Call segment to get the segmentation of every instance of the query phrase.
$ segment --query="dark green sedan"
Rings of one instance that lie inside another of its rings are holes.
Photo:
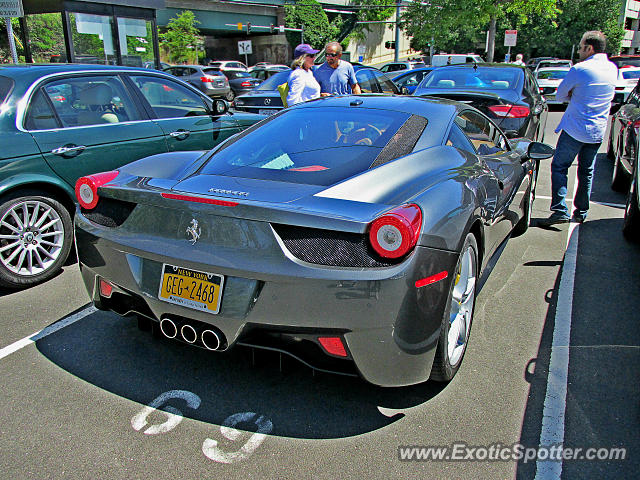
[[[73,240],[72,219],[75,208],[74,184],[79,177],[110,170],[149,155],[180,150],[206,150],[265,117],[246,113],[228,114],[228,103],[221,100],[212,100],[177,78],[153,70],[92,65],[13,65],[0,67],[0,285],[12,287],[28,286],[43,281],[56,273],[67,259]]]

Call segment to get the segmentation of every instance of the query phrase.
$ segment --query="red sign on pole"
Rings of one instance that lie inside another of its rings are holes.
[[[516,46],[517,34],[517,30],[505,30],[504,46]]]

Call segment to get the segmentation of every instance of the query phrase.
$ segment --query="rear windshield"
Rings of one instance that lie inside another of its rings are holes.
[[[620,59],[616,59],[610,60],[619,68],[625,66],[629,66],[640,67],[640,58],[624,58]]]
[[[201,174],[219,175],[317,185],[331,185],[368,169],[385,146],[410,116],[403,112],[367,109],[350,110],[347,118],[344,111],[329,107],[291,110],[277,116],[215,153],[201,170]]]
[[[288,79],[290,74],[291,74],[292,70],[288,70],[281,72],[277,73],[269,78],[263,82],[254,90],[261,91],[271,91],[276,90],[278,85],[285,83]]]
[[[568,70],[551,70],[549,71],[542,71],[537,73],[537,79],[556,80],[562,79],[567,75],[568,71]]]
[[[223,73],[217,68],[203,68],[202,71],[209,75],[216,76],[223,76]]]
[[[229,79],[246,78],[251,78],[251,74],[246,71],[238,71],[226,70],[223,72]]]
[[[625,69],[621,70],[623,78],[626,79],[639,79],[640,77],[640,70],[623,70]]]
[[[13,85],[13,80],[7,77],[1,76],[0,77],[0,103],[3,103],[7,97]]]
[[[505,69],[493,68],[489,69],[477,68],[455,68],[447,67],[434,70],[425,80],[424,85],[425,88],[445,89],[456,89],[468,87],[486,89],[515,89],[522,74],[522,70],[513,68]]]

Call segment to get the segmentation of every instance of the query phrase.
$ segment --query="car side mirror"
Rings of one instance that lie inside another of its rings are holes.
[[[550,158],[555,154],[555,150],[554,148],[546,144],[538,142],[531,142],[527,150],[527,158],[529,159],[540,160]]]
[[[223,115],[228,112],[230,105],[226,100],[222,99],[213,99],[212,109],[210,113],[215,116]]]

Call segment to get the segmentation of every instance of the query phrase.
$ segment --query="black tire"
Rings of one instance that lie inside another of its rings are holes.
[[[524,207],[523,216],[520,220],[515,226],[512,232],[512,236],[516,237],[521,235],[525,233],[528,229],[530,225],[531,221],[532,206],[535,198],[535,189],[537,177],[537,172],[533,172],[531,182],[526,192],[525,204]]]
[[[612,133],[610,130],[609,134],[607,150],[607,157],[611,160],[615,160],[615,153],[613,149],[612,138]]]
[[[18,191],[0,199],[0,251],[0,266],[0,285],[14,288],[27,287],[44,281],[52,277],[61,269],[68,257],[73,241],[72,221],[69,211],[59,202],[52,198],[46,197],[35,191]],[[27,218],[34,214],[36,218],[29,218],[28,225],[24,226],[25,210]],[[16,239],[8,238],[15,235]]]
[[[228,93],[224,97],[227,101],[232,102],[236,96],[234,91],[231,88]]]
[[[618,153],[614,161],[611,185],[612,190],[619,192],[625,192],[629,187],[629,178],[621,164],[620,159],[620,152],[618,149]]]
[[[631,241],[636,242],[640,242],[640,211],[638,207],[639,196],[638,195],[638,187],[636,179],[635,171],[627,196],[623,226],[623,233],[626,238]]]
[[[477,243],[473,234],[468,233],[466,237],[458,259],[452,280],[442,321],[438,343],[430,377],[434,381],[449,382],[456,374],[462,362],[466,349],[473,317],[475,305],[476,282],[478,277],[478,262]],[[452,362],[449,353],[449,339],[454,291],[463,277],[464,264],[467,260],[471,261],[468,278],[464,281],[470,286],[469,295],[462,295],[463,300],[459,305],[465,304],[470,310],[466,323],[467,325],[464,332],[464,340],[456,354],[456,359]],[[467,251],[470,256],[466,258]],[[472,278],[472,282],[467,281]]]

